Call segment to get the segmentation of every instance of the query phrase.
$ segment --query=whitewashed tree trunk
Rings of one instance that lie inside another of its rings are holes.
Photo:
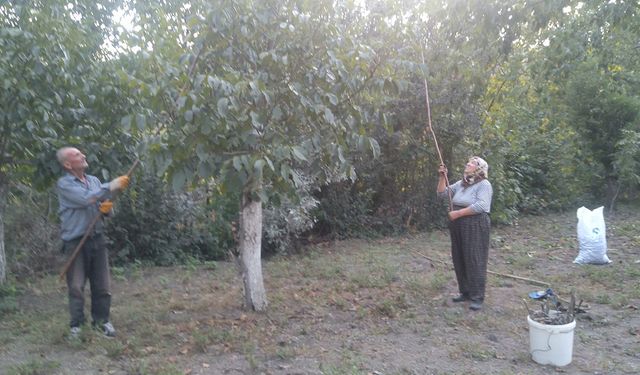
[[[4,285],[6,281],[6,263],[5,248],[4,227],[5,213],[7,198],[7,187],[0,173],[0,285]]]
[[[263,214],[261,201],[255,201],[247,194],[243,194],[241,205],[239,228],[239,236],[240,258],[244,288],[245,302],[245,306],[256,311],[264,311],[268,304],[265,291],[262,272],[261,259],[262,219]]]

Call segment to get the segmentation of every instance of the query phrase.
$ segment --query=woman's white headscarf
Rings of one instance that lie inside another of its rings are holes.
[[[489,167],[487,162],[483,159],[477,156],[472,156],[471,159],[476,161],[477,165],[477,167],[476,174],[486,179],[488,179],[488,171]]]
[[[471,185],[484,179],[488,179],[488,171],[489,167],[487,162],[483,159],[477,156],[472,156],[469,160],[475,162],[477,166],[476,170],[470,174],[464,174],[463,179],[464,185],[467,186]]]

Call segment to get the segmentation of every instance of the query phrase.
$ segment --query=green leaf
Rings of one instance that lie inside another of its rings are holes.
[[[208,77],[207,75],[207,81],[210,87],[215,90],[216,88],[217,90],[218,83],[218,79],[213,76],[209,75]]]
[[[374,138],[370,137],[369,138],[369,142],[370,148],[372,152],[374,158],[378,158],[380,156],[381,152],[379,144]]]
[[[172,174],[172,186],[174,190],[181,190],[185,184],[187,179],[184,170],[180,169],[179,169]]]
[[[125,131],[129,132],[131,128],[132,115],[128,115],[126,116],[124,116],[121,120],[121,125]]]
[[[270,159],[271,158],[269,158],[265,156],[266,157],[264,157],[267,163],[272,171],[275,172],[275,168],[274,165]]]
[[[337,105],[339,101],[337,96],[336,95],[332,93],[328,93],[327,95],[331,104],[336,105]]]
[[[202,160],[198,165],[198,175],[203,178],[207,178],[212,176],[213,174],[213,169],[209,162],[205,160]]]
[[[324,112],[324,117],[327,122],[332,125],[335,125],[335,118],[331,110],[327,107],[325,107]]]
[[[266,163],[263,159],[259,159],[254,162],[254,174],[256,181],[262,181],[263,175],[263,169]]]
[[[259,174],[262,175],[262,172],[264,167],[266,163],[265,160],[259,159],[254,162],[254,171]]]
[[[386,92],[392,95],[397,95],[399,91],[398,87],[393,80],[389,79],[385,79],[384,82],[384,88]]]
[[[242,169],[242,161],[240,157],[238,156],[234,156],[233,159],[233,165],[236,171],[241,171]]]
[[[222,117],[226,117],[228,109],[229,104],[229,100],[226,98],[220,98],[217,103],[217,108],[218,114]]]
[[[184,117],[185,121],[190,122],[192,122],[194,116],[193,115],[193,111],[191,110],[187,110],[186,112],[185,110]]]
[[[178,109],[182,109],[186,104],[187,98],[186,96],[180,96],[177,101]]]
[[[258,113],[251,111],[250,114],[251,121],[254,128],[255,129],[262,129],[262,127],[263,127],[260,119],[260,115]]]
[[[137,128],[139,131],[143,131],[145,129],[146,125],[146,116],[145,116],[142,114],[137,114],[136,117],[136,122]]]
[[[296,160],[297,159],[299,161],[308,161],[308,160],[305,155],[304,151],[301,147],[297,146],[293,146],[295,147],[292,147],[292,154]]]
[[[340,146],[338,146],[337,150],[339,162],[342,164],[344,164],[346,161],[345,156],[344,158],[342,147]]]
[[[269,198],[267,193],[264,189],[260,189],[256,192],[261,202],[266,203],[268,202]]]
[[[280,174],[283,179],[288,181],[290,177],[291,170],[289,166],[286,164],[281,164],[280,170]]]
[[[156,154],[155,159],[154,161],[157,169],[157,176],[159,177],[163,175],[171,164],[172,162],[172,155],[169,153],[159,153],[161,154]]]
[[[272,113],[272,119],[275,121],[279,121],[282,119],[283,115],[282,111],[279,105],[276,105],[273,110]]]
[[[351,181],[354,182],[357,180],[357,174],[354,166],[352,165],[351,165],[348,170],[348,174],[347,174]]]
[[[248,155],[242,155],[240,158],[242,165],[246,171],[251,171],[251,167],[250,159]]]
[[[292,170],[291,173],[292,178],[295,186],[298,187],[303,185],[303,182],[298,172]]]
[[[198,157],[200,161],[205,161],[209,159],[209,156],[204,145],[200,143],[196,146],[196,154]]]
[[[365,150],[366,137],[362,135],[358,135],[358,151],[362,152],[366,151]]]

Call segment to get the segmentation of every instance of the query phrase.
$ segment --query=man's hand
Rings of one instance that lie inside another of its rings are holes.
[[[109,200],[106,200],[102,202],[99,207],[99,211],[103,214],[107,214],[111,211],[113,206],[113,202]]]
[[[121,176],[114,179],[109,183],[109,187],[110,191],[120,190],[124,190],[129,184],[129,177],[127,176]]]

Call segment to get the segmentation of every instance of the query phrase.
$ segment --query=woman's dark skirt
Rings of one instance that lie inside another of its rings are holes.
[[[485,291],[491,222],[488,213],[482,213],[474,215],[462,217],[449,223],[451,239],[451,253],[460,294],[465,296],[474,301],[483,302],[485,295]]]

